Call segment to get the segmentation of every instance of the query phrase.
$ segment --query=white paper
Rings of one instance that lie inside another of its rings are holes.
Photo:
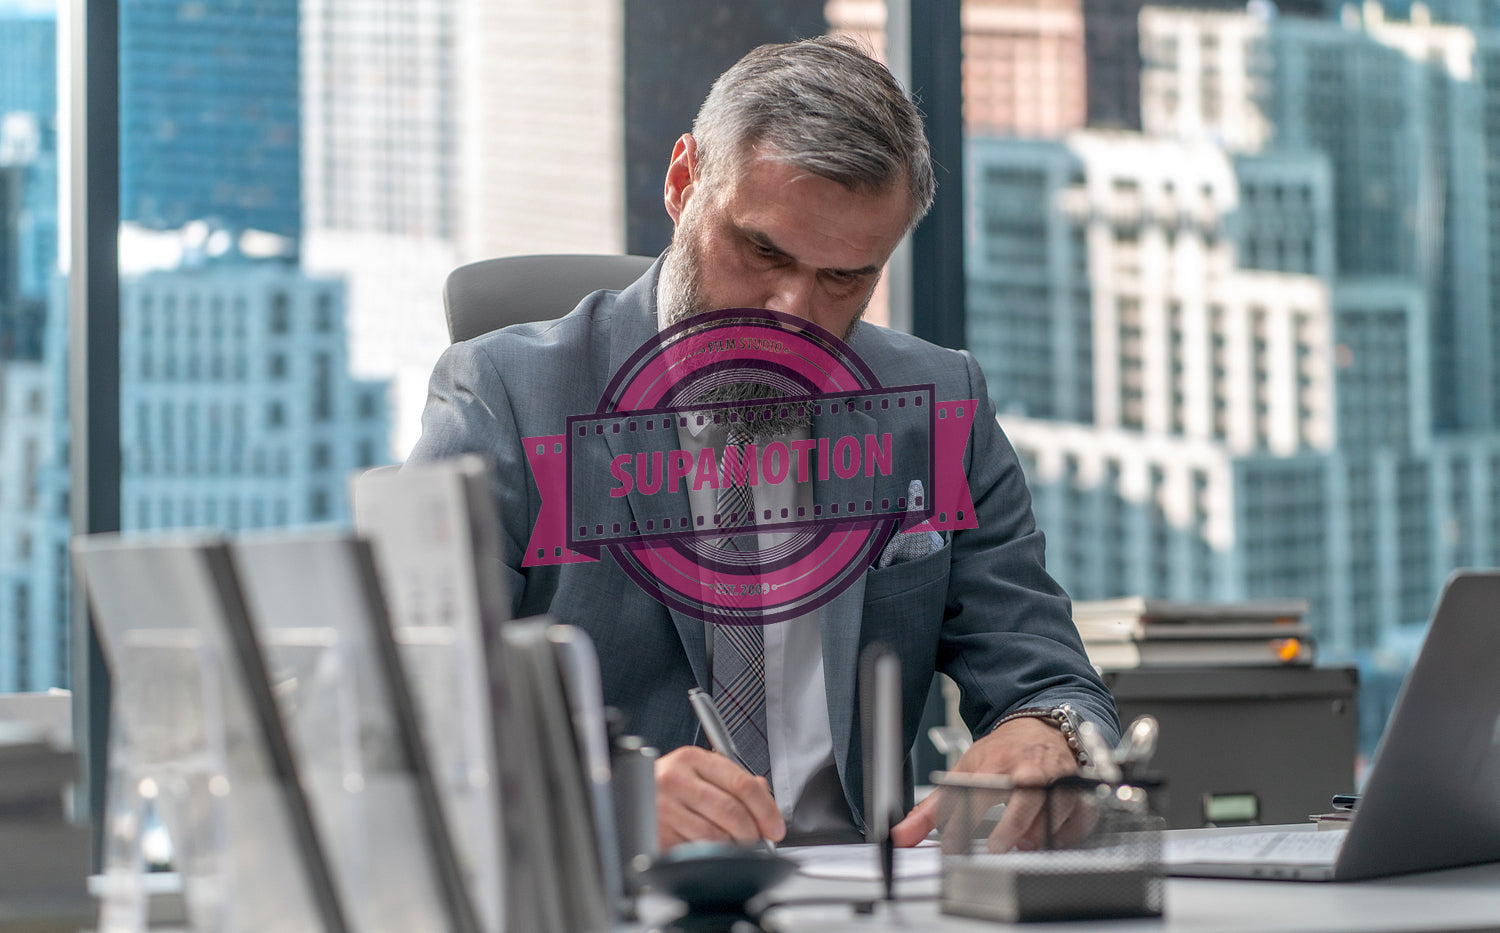
[[[1256,861],[1307,865],[1332,864],[1348,830],[1324,830],[1320,831],[1238,833],[1164,837],[1163,855],[1166,864],[1173,865],[1188,863],[1251,863]]]
[[[793,847],[779,847],[777,852],[798,862],[803,876],[834,880],[867,881],[883,881],[878,848],[874,843]],[[912,848],[899,848],[895,850],[894,875],[897,881],[939,877],[941,849],[935,841],[927,840]]]

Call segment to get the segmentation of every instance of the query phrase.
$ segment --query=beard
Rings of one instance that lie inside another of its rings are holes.
[[[657,286],[657,299],[669,327],[720,308],[707,295],[702,282],[702,258],[699,240],[700,211],[689,209],[683,213],[664,258]],[[678,398],[678,405],[704,405],[724,403],[744,403],[744,407],[733,407],[726,411],[736,414],[757,442],[811,427],[812,414],[789,412],[784,415],[775,407],[770,418],[764,414],[765,404],[790,397],[782,388],[761,382],[742,381],[713,386]],[[848,341],[858,329],[868,298],[841,339]]]

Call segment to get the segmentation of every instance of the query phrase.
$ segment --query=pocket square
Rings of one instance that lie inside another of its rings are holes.
[[[915,530],[895,534],[877,559],[876,565],[880,570],[896,564],[913,561],[937,552],[944,546],[942,535],[932,530]],[[923,486],[920,480],[914,480],[909,484],[907,500],[907,512],[920,512],[923,495]]]

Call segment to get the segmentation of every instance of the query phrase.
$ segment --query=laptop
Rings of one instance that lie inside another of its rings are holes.
[[[1346,830],[1216,830],[1166,834],[1163,853],[1167,874],[1182,876],[1348,881],[1500,860],[1500,570],[1460,570],[1451,576],[1442,590],[1423,646],[1404,682],[1375,755],[1355,816]]]

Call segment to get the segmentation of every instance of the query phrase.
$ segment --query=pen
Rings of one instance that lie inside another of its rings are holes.
[[[862,700],[861,716],[865,748],[865,765],[869,788],[867,806],[870,818],[869,833],[877,844],[885,899],[894,901],[894,841],[890,831],[902,818],[901,797],[903,780],[900,669],[899,657],[884,644],[876,643],[866,648],[861,657],[859,689]]]
[[[740,755],[731,735],[710,695],[699,687],[689,688],[688,694],[690,703],[714,751],[728,758],[746,770],[750,770]],[[775,845],[769,839],[761,839],[762,844],[770,851],[775,852]]]
[[[894,840],[890,832],[886,831],[880,835],[879,845],[884,896],[885,901],[894,901],[894,865],[895,851]],[[899,820],[899,814],[894,814],[887,818],[887,824],[892,825]]]

